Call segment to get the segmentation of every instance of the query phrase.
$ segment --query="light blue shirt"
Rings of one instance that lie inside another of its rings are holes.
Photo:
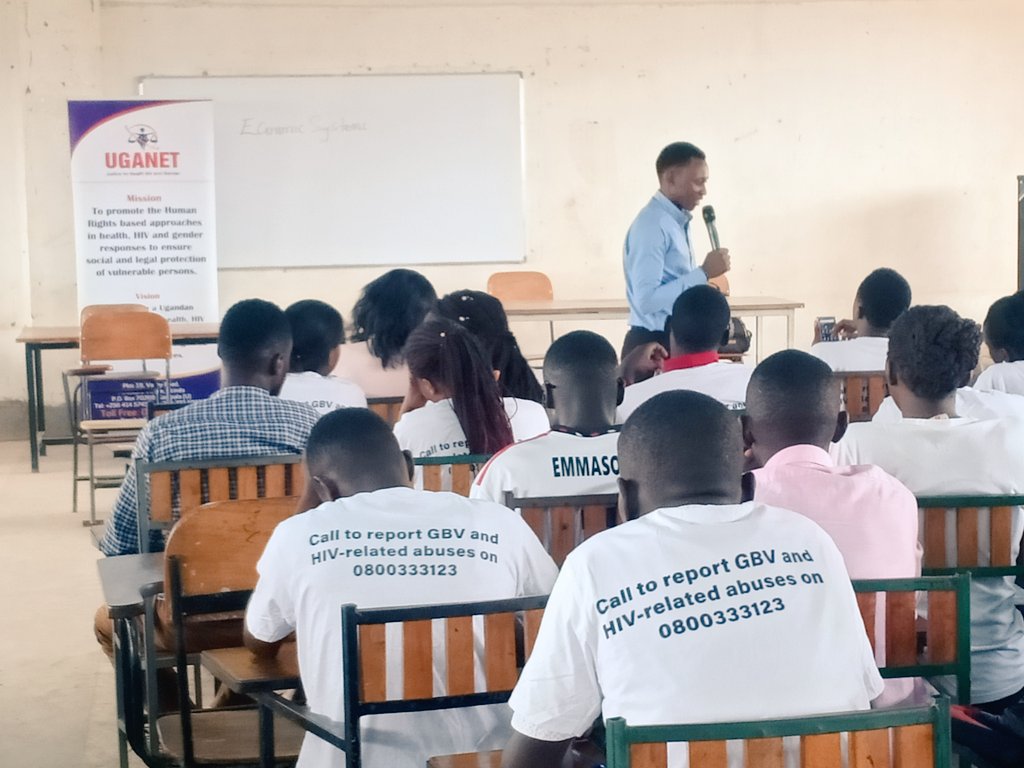
[[[663,331],[675,300],[685,290],[693,286],[707,283],[707,276],[694,262],[689,233],[692,214],[679,208],[659,190],[636,217],[627,234],[624,249],[624,268],[630,312],[629,321],[631,326],[646,328],[653,331]]]

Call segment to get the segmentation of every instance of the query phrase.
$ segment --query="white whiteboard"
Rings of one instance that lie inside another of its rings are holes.
[[[523,153],[520,77],[519,73],[454,75],[384,75],[316,77],[146,77],[140,82],[140,94],[153,99],[210,99],[214,100],[218,258],[221,268],[492,262],[524,260]]]

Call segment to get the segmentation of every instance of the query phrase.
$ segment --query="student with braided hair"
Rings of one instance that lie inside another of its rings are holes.
[[[968,495],[1024,493],[1024,422],[1011,418],[971,418],[957,411],[957,391],[977,365],[982,333],[976,322],[961,317],[947,306],[920,306],[911,308],[895,321],[890,331],[886,371],[890,393],[903,416],[896,421],[853,424],[831,450],[838,465],[875,464],[897,478],[916,495]],[[995,714],[1024,699],[1024,621],[1014,605],[1015,593],[1012,578],[972,579],[971,594],[972,701],[982,710]],[[1012,516],[1013,559],[1017,557],[1024,521],[1018,508]]]
[[[544,392],[538,379],[520,350],[514,335],[510,331],[507,316],[500,300],[484,292],[468,290],[461,290],[446,295],[438,301],[437,312],[444,318],[461,325],[475,337],[490,356],[493,369],[499,372],[499,384],[504,396],[544,403]]]
[[[445,320],[428,320],[410,334],[404,350],[404,356],[410,372],[410,392],[405,402],[424,402],[422,406],[405,412],[393,429],[400,445],[415,457],[450,456],[469,454],[493,454],[518,439],[525,439],[547,431],[549,427],[543,407],[536,403],[528,403],[540,412],[524,422],[522,416],[529,414],[522,401],[502,397],[488,357],[474,338],[461,325]]]

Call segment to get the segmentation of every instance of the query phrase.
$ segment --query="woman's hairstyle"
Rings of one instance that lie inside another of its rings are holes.
[[[468,290],[460,290],[444,296],[438,303],[438,311],[441,316],[462,326],[476,337],[490,357],[492,368],[500,373],[499,383],[503,394],[507,396],[544,403],[543,389],[519,348],[515,338],[509,329],[508,320],[501,302],[496,298],[484,292]]]
[[[395,367],[402,362],[402,351],[410,332],[420,324],[437,302],[436,292],[430,282],[420,273],[406,269],[394,269],[382,275],[365,286],[353,309],[353,332],[350,340],[357,342],[367,341],[369,351],[380,360],[384,368]]]
[[[428,320],[410,334],[404,350],[405,359],[412,376],[430,381],[434,386],[450,395],[457,418],[466,436],[470,454],[492,454],[514,442],[512,431],[490,363],[477,341],[461,326],[446,320]]]
[[[289,369],[293,372],[319,371],[328,365],[331,351],[344,342],[344,327],[342,317],[339,312],[327,303],[316,300],[302,300],[291,305],[284,311],[292,330],[293,343]]]
[[[968,383],[971,374],[978,363],[982,332],[973,320],[962,318],[948,306],[916,306],[909,309],[895,320],[889,332],[888,360],[891,368],[902,382],[917,396],[930,400],[942,399]]]

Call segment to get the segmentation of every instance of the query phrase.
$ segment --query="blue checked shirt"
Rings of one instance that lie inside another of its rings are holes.
[[[654,331],[663,331],[675,300],[685,290],[696,285],[707,283],[707,275],[694,262],[689,230],[693,217],[689,211],[680,209],[659,191],[639,213],[628,231],[624,247],[624,268],[630,312],[629,322],[631,326],[644,328]]]
[[[139,553],[137,510],[137,482],[134,465],[134,459],[154,462],[261,456],[302,452],[309,434],[318,417],[316,411],[306,404],[281,399],[258,387],[238,386],[220,390],[209,398],[160,416],[145,426],[138,437],[132,453],[132,463],[124,479],[99,548],[107,556]]]

